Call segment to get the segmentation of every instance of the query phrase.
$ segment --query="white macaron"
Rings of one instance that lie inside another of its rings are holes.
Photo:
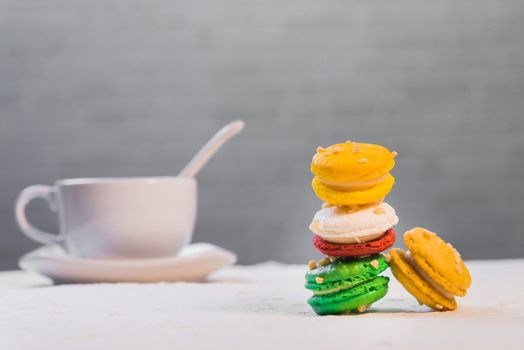
[[[367,242],[378,238],[398,223],[398,218],[393,208],[385,202],[377,202],[356,208],[352,207],[339,207],[333,206],[320,209],[315,215],[309,227],[312,232],[329,242],[341,244],[347,244]]]

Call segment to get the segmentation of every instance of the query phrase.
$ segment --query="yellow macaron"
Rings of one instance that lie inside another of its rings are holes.
[[[434,287],[421,277],[415,268],[411,264],[409,257],[403,249],[393,248],[389,253],[390,260],[389,262],[392,272],[395,277],[404,287],[407,291],[415,297],[420,304],[424,304],[435,310],[452,310],[456,309],[457,305],[454,297],[452,296],[442,294]]]
[[[471,276],[458,251],[449,243],[447,243],[434,233],[424,228],[417,227],[405,233],[404,238],[405,243],[416,265],[431,279],[444,289],[448,293],[458,296],[465,296],[467,290],[471,284]]]
[[[456,249],[432,232],[420,227],[416,227],[404,234],[404,240],[409,251],[409,253],[397,248],[390,251],[390,266],[395,277],[419,302],[439,311],[454,310],[457,306],[454,296],[464,296],[471,283],[471,275]]]
[[[336,144],[326,148],[318,147],[311,164],[311,171],[315,176],[312,182],[313,189],[319,198],[333,205],[357,205],[382,200],[390,191],[394,183],[394,179],[389,172],[394,167],[396,152],[391,152],[386,148],[379,145],[348,141],[344,143]]]

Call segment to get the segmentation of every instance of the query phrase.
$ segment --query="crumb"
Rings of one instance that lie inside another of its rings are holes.
[[[371,261],[370,264],[373,268],[378,269],[379,263],[377,259],[375,259]]]
[[[378,215],[382,214],[386,213],[385,212],[384,208],[380,207],[376,208],[373,211],[373,213]]]
[[[331,262],[332,261],[328,258],[324,258],[318,261],[318,265],[323,266],[329,265]]]
[[[316,277],[316,279],[315,279],[317,284],[322,284],[324,281],[324,279],[320,277]]]
[[[392,154],[393,158],[395,158],[398,154],[398,152],[397,151],[393,151]]]
[[[332,149],[333,154],[339,154],[342,150],[343,152],[343,148],[338,146],[334,147]]]
[[[358,210],[358,206],[356,209],[354,206],[337,206],[335,210],[336,210],[336,213],[343,214],[347,214],[353,211],[357,211]]]
[[[310,260],[308,264],[309,269],[312,270],[316,268],[317,266],[315,261],[314,260]]]
[[[367,309],[367,305],[361,305],[363,306],[359,306],[357,309],[357,311],[361,313],[365,311]]]
[[[461,273],[462,271],[462,269],[460,265],[461,263],[461,256],[459,252],[449,243],[447,243],[447,246],[451,249],[454,256],[455,262],[459,271],[456,272]]]

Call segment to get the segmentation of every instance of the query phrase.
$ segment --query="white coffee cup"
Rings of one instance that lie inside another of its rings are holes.
[[[16,220],[22,232],[31,239],[44,244],[62,243],[67,251],[76,257],[102,259],[150,258],[175,255],[191,240],[196,219],[197,205],[197,183],[194,178],[174,177],[153,177],[149,178],[94,178],[58,180],[54,186],[35,185],[27,187],[19,194],[15,209]],[[35,198],[43,198],[47,200],[51,209],[57,212],[59,221],[59,234],[47,233],[32,226],[27,219],[25,211],[28,203]]]

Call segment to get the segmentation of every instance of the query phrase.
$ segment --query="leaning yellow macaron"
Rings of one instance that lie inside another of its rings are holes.
[[[405,233],[404,238],[405,243],[414,261],[421,271],[440,286],[448,293],[458,296],[465,296],[467,291],[471,284],[471,276],[459,253],[451,244],[444,241],[435,233],[421,227],[417,227]]]
[[[393,274],[409,293],[413,295],[419,302],[439,311],[454,310],[457,306],[454,296],[464,296],[471,283],[471,275],[456,249],[432,232],[419,226],[405,233],[404,240],[409,251],[409,253],[397,248],[390,250],[390,266]]]
[[[318,147],[311,164],[311,171],[315,176],[312,182],[313,190],[319,198],[331,204],[340,206],[364,204],[381,200],[389,193],[395,181],[389,172],[394,168],[396,152],[391,152],[386,148],[379,145],[348,141],[344,143],[336,144],[326,148]]]
[[[454,297],[452,296],[442,294],[433,286],[424,279],[411,264],[409,256],[406,252],[398,248],[393,248],[389,253],[389,262],[392,272],[395,277],[404,287],[409,293],[415,297],[420,304],[426,305],[435,310],[452,310],[456,309],[457,305]]]

